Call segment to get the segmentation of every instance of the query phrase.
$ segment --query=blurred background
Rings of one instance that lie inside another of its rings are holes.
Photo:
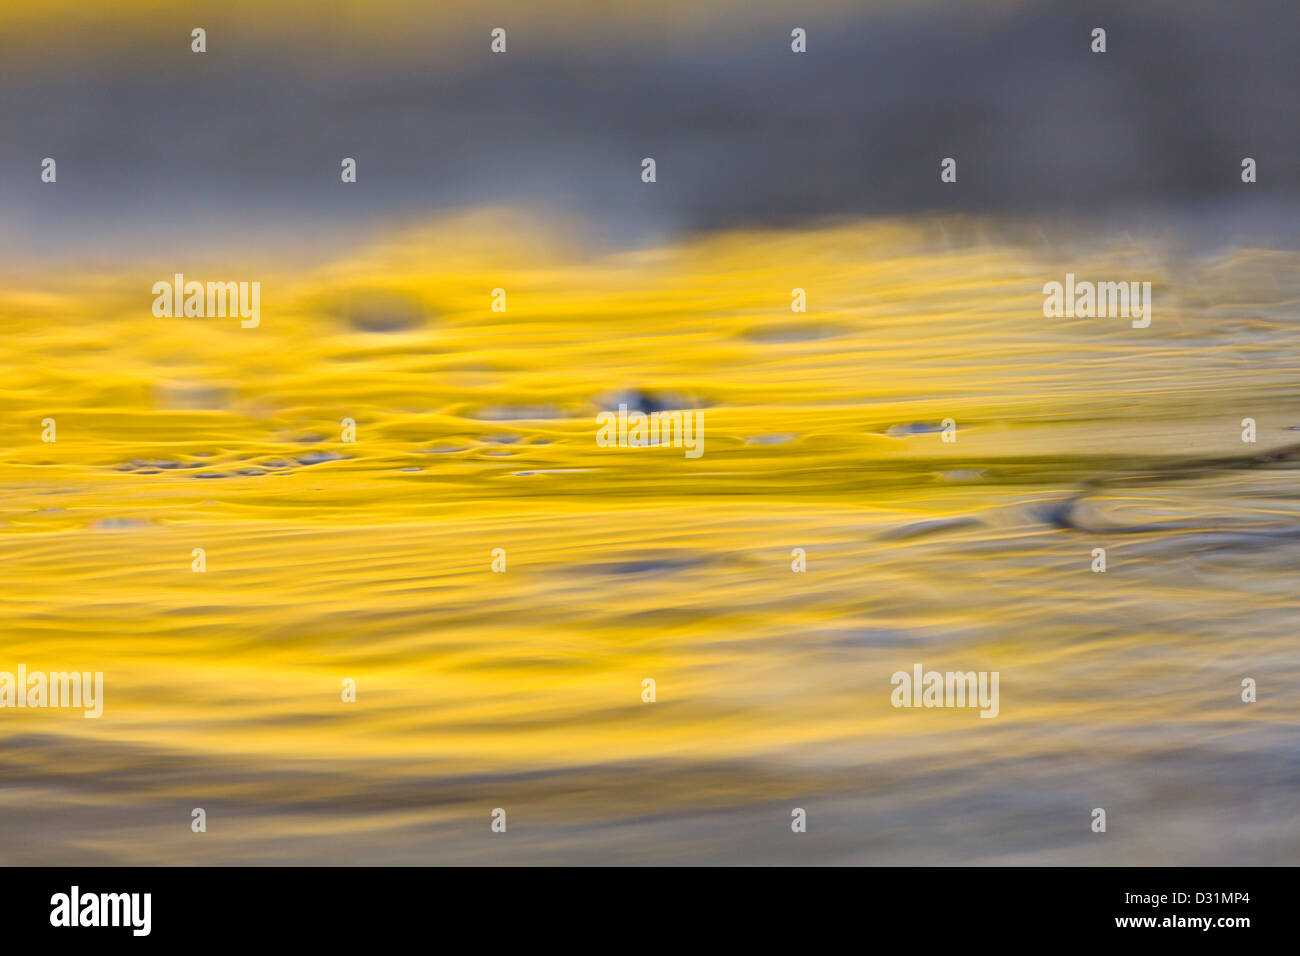
[[[122,3],[109,8],[57,1],[0,11],[0,322],[0,569],[0,670],[103,670],[105,712],[0,710],[0,863],[23,864],[1283,864],[1300,850],[1296,557],[1300,540],[1298,355],[1300,65],[1294,4],[786,3]],[[1002,713],[891,708],[889,675],[919,663],[929,670],[999,670]],[[594,416],[618,406],[703,409],[706,451],[597,447]],[[1152,282],[1152,321],[1044,318],[1042,286],[1069,273],[1088,280]],[[152,284],[178,273],[200,281],[260,281],[261,321],[153,316]],[[508,810],[508,834],[489,832],[493,808]],[[489,52],[491,28],[507,29],[507,53]],[[357,159],[357,183],[339,182],[342,158]],[[1092,808],[1107,809],[1108,833],[1090,832]],[[790,832],[792,808],[808,811],[808,833]],[[208,833],[190,832],[193,807],[207,810]],[[57,183],[40,182],[42,158],[57,159]],[[807,30],[808,53],[791,53],[792,28]],[[942,158],[957,159],[957,182],[940,183]],[[192,28],[207,30],[207,53],[190,52]],[[1258,703],[1240,701],[1244,677],[1258,681]],[[641,182],[641,158],[656,158],[657,182]],[[1089,51],[1096,26],[1107,29],[1107,53]]]

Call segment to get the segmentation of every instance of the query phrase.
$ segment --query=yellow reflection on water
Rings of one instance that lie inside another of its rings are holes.
[[[1296,443],[1296,255],[1245,250],[1197,261],[1134,245],[1083,246],[1051,254],[973,223],[840,225],[802,231],[733,233],[637,251],[597,250],[536,223],[487,212],[413,233],[321,267],[186,275],[186,279],[262,282],[261,326],[242,330],[237,318],[155,318],[150,287],[174,268],[38,277],[0,289],[4,423],[0,669],[103,670],[107,695],[101,720],[66,711],[1,710],[3,862],[111,862],[994,862],[1223,861],[1227,837],[1184,838],[1226,813],[1238,821],[1237,840],[1280,858],[1297,847],[1284,767],[1293,766],[1298,668],[1292,641],[1297,507],[1292,454],[1250,459]],[[888,677],[912,667],[1001,671],[1002,713],[894,710]],[[1153,282],[1152,327],[1137,331],[1124,319],[1044,319],[1042,285],[1071,272],[1100,280]],[[597,447],[595,414],[620,403],[703,409],[706,450]],[[1087,811],[1115,803],[1144,837],[1105,846],[1088,840]],[[796,851],[780,844],[793,806],[813,807],[809,839]],[[515,847],[484,846],[491,808],[510,809]],[[1272,689],[1257,706],[1236,700],[1242,675]],[[1253,801],[1235,803],[1227,779],[1252,778]],[[211,833],[189,833],[189,809],[207,807]],[[1108,549],[1107,574],[1089,572],[1093,548]],[[1257,420],[1258,443],[1241,442],[1242,418]],[[792,549],[806,549],[808,572],[792,573]],[[791,312],[792,289],[807,291],[808,312]],[[938,424],[952,418],[958,441],[943,443]],[[57,442],[41,442],[43,419],[57,422]],[[507,572],[491,572],[494,548],[506,550]],[[205,549],[207,572],[191,571],[193,548]],[[506,290],[506,312],[490,311],[495,288]],[[359,699],[339,700],[350,677]]]

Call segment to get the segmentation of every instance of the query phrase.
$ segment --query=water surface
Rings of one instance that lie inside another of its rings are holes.
[[[872,863],[1233,864],[1294,862],[1300,845],[1296,570],[1300,539],[1295,253],[1233,248],[1189,258],[1154,243],[1092,242],[1066,248],[995,238],[978,222],[909,226],[883,222],[725,235],[633,252],[587,249],[560,230],[481,215],[438,225],[317,268],[255,267],[189,278],[262,281],[262,322],[151,316],[149,288],[172,267],[105,276],[67,271],[10,279],[0,292],[2,401],[0,669],[103,670],[107,701],[99,721],[66,711],[0,711],[0,863]],[[596,446],[594,414],[618,402],[704,410],[705,454]],[[928,669],[1000,671],[1001,714],[891,708],[889,676],[918,662]],[[1041,286],[1064,275],[1154,283],[1154,321],[1043,318]],[[1092,808],[1107,808],[1109,833],[1089,832]],[[793,807],[808,810],[808,833],[789,832]],[[509,833],[491,834],[489,813],[506,808]],[[208,833],[190,832],[191,808],[206,808]],[[789,311],[794,286],[808,291],[808,313]],[[1258,681],[1259,702],[1240,702],[1242,678]],[[495,287],[508,290],[507,312],[489,311]],[[40,441],[44,418],[57,420],[57,443]],[[1097,547],[1107,549],[1107,573],[1089,570]],[[192,549],[206,550],[207,573],[191,571]],[[791,572],[792,549],[806,551],[807,573]],[[1257,421],[1257,443],[1240,440],[1245,417]],[[344,679],[357,681],[357,702],[339,700]],[[507,552],[507,573],[490,571],[495,548]],[[643,679],[656,680],[657,702],[641,702]]]

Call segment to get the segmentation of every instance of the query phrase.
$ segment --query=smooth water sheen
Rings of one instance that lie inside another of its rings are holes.
[[[1300,846],[1300,649],[1300,413],[1297,254],[1243,249],[1194,258],[1136,242],[1054,246],[995,238],[979,223],[844,225],[809,231],[730,234],[642,251],[597,251],[544,228],[488,213],[409,235],[326,266],[185,269],[187,279],[263,282],[260,328],[229,318],[154,318],[150,286],[174,270],[10,276],[3,285],[0,670],[103,670],[107,689],[101,720],[73,711],[0,710],[0,863],[960,863],[1181,864],[1294,862]],[[1043,318],[1041,287],[1069,270],[1086,279],[1153,282],[1153,321]],[[618,405],[703,408],[706,450],[597,447],[595,414]],[[928,669],[1000,671],[1000,711],[893,709],[889,675],[919,663]],[[808,313],[790,312],[791,288],[807,289]],[[1108,834],[1090,832],[1092,808],[1107,809]],[[790,833],[792,808],[807,809],[808,833]],[[1240,701],[1242,678],[1258,681],[1258,703]],[[508,810],[508,833],[489,832],[496,807]],[[194,807],[207,810],[208,832],[190,832]],[[806,549],[807,573],[791,573],[793,548]],[[1107,548],[1107,573],[1089,570],[1096,547]],[[507,312],[489,311],[495,287],[507,290]],[[340,701],[343,679],[357,680],[357,703]],[[39,440],[45,417],[57,421],[57,443]],[[192,549],[206,549],[207,573],[191,571]],[[1257,420],[1258,443],[1241,441],[1245,417]],[[942,419],[957,421],[958,441],[941,442]],[[494,548],[507,551],[507,573],[490,571]],[[339,440],[345,417],[358,423],[355,444]],[[657,681],[657,702],[641,702],[645,677]]]

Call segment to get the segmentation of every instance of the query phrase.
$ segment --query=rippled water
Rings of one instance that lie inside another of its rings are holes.
[[[4,345],[1,670],[103,670],[106,701],[99,721],[71,711],[0,710],[0,863],[1284,863],[1300,850],[1299,650],[1300,430],[1297,255],[1244,249],[1191,257],[1152,243],[1047,244],[991,235],[980,223],[844,225],[811,231],[738,234],[636,252],[593,250],[539,227],[482,216],[408,235],[329,266],[188,272],[187,278],[263,281],[261,327],[241,330],[237,319],[152,317],[150,286],[175,270],[11,277],[0,292]],[[1154,322],[1140,331],[1123,319],[1044,319],[1041,286],[1069,271],[1094,279],[1153,281]],[[705,452],[596,446],[594,414],[618,404],[704,409]],[[1000,672],[1001,714],[892,708],[889,675],[919,663],[928,669]],[[790,833],[791,808],[807,809],[808,833]],[[1090,832],[1092,807],[1107,808],[1108,833]],[[794,286],[808,290],[807,315],[789,311]],[[190,832],[191,808],[206,808],[208,833]],[[1242,677],[1258,681],[1259,702],[1240,702]],[[495,807],[508,810],[508,834],[488,830]],[[508,290],[507,312],[489,311],[495,287]],[[807,573],[791,573],[792,549],[807,551]],[[1245,417],[1257,420],[1258,443],[1241,442]],[[57,420],[57,443],[40,441],[44,418]],[[1096,547],[1107,548],[1107,573],[1090,571]],[[342,419],[356,420],[357,442],[340,441]],[[507,573],[491,572],[493,549],[506,549]],[[207,573],[191,571],[192,549],[206,550]],[[339,700],[346,678],[358,682],[356,704]],[[642,679],[656,680],[657,702],[642,703]],[[941,441],[942,419],[956,420],[958,441]]]

